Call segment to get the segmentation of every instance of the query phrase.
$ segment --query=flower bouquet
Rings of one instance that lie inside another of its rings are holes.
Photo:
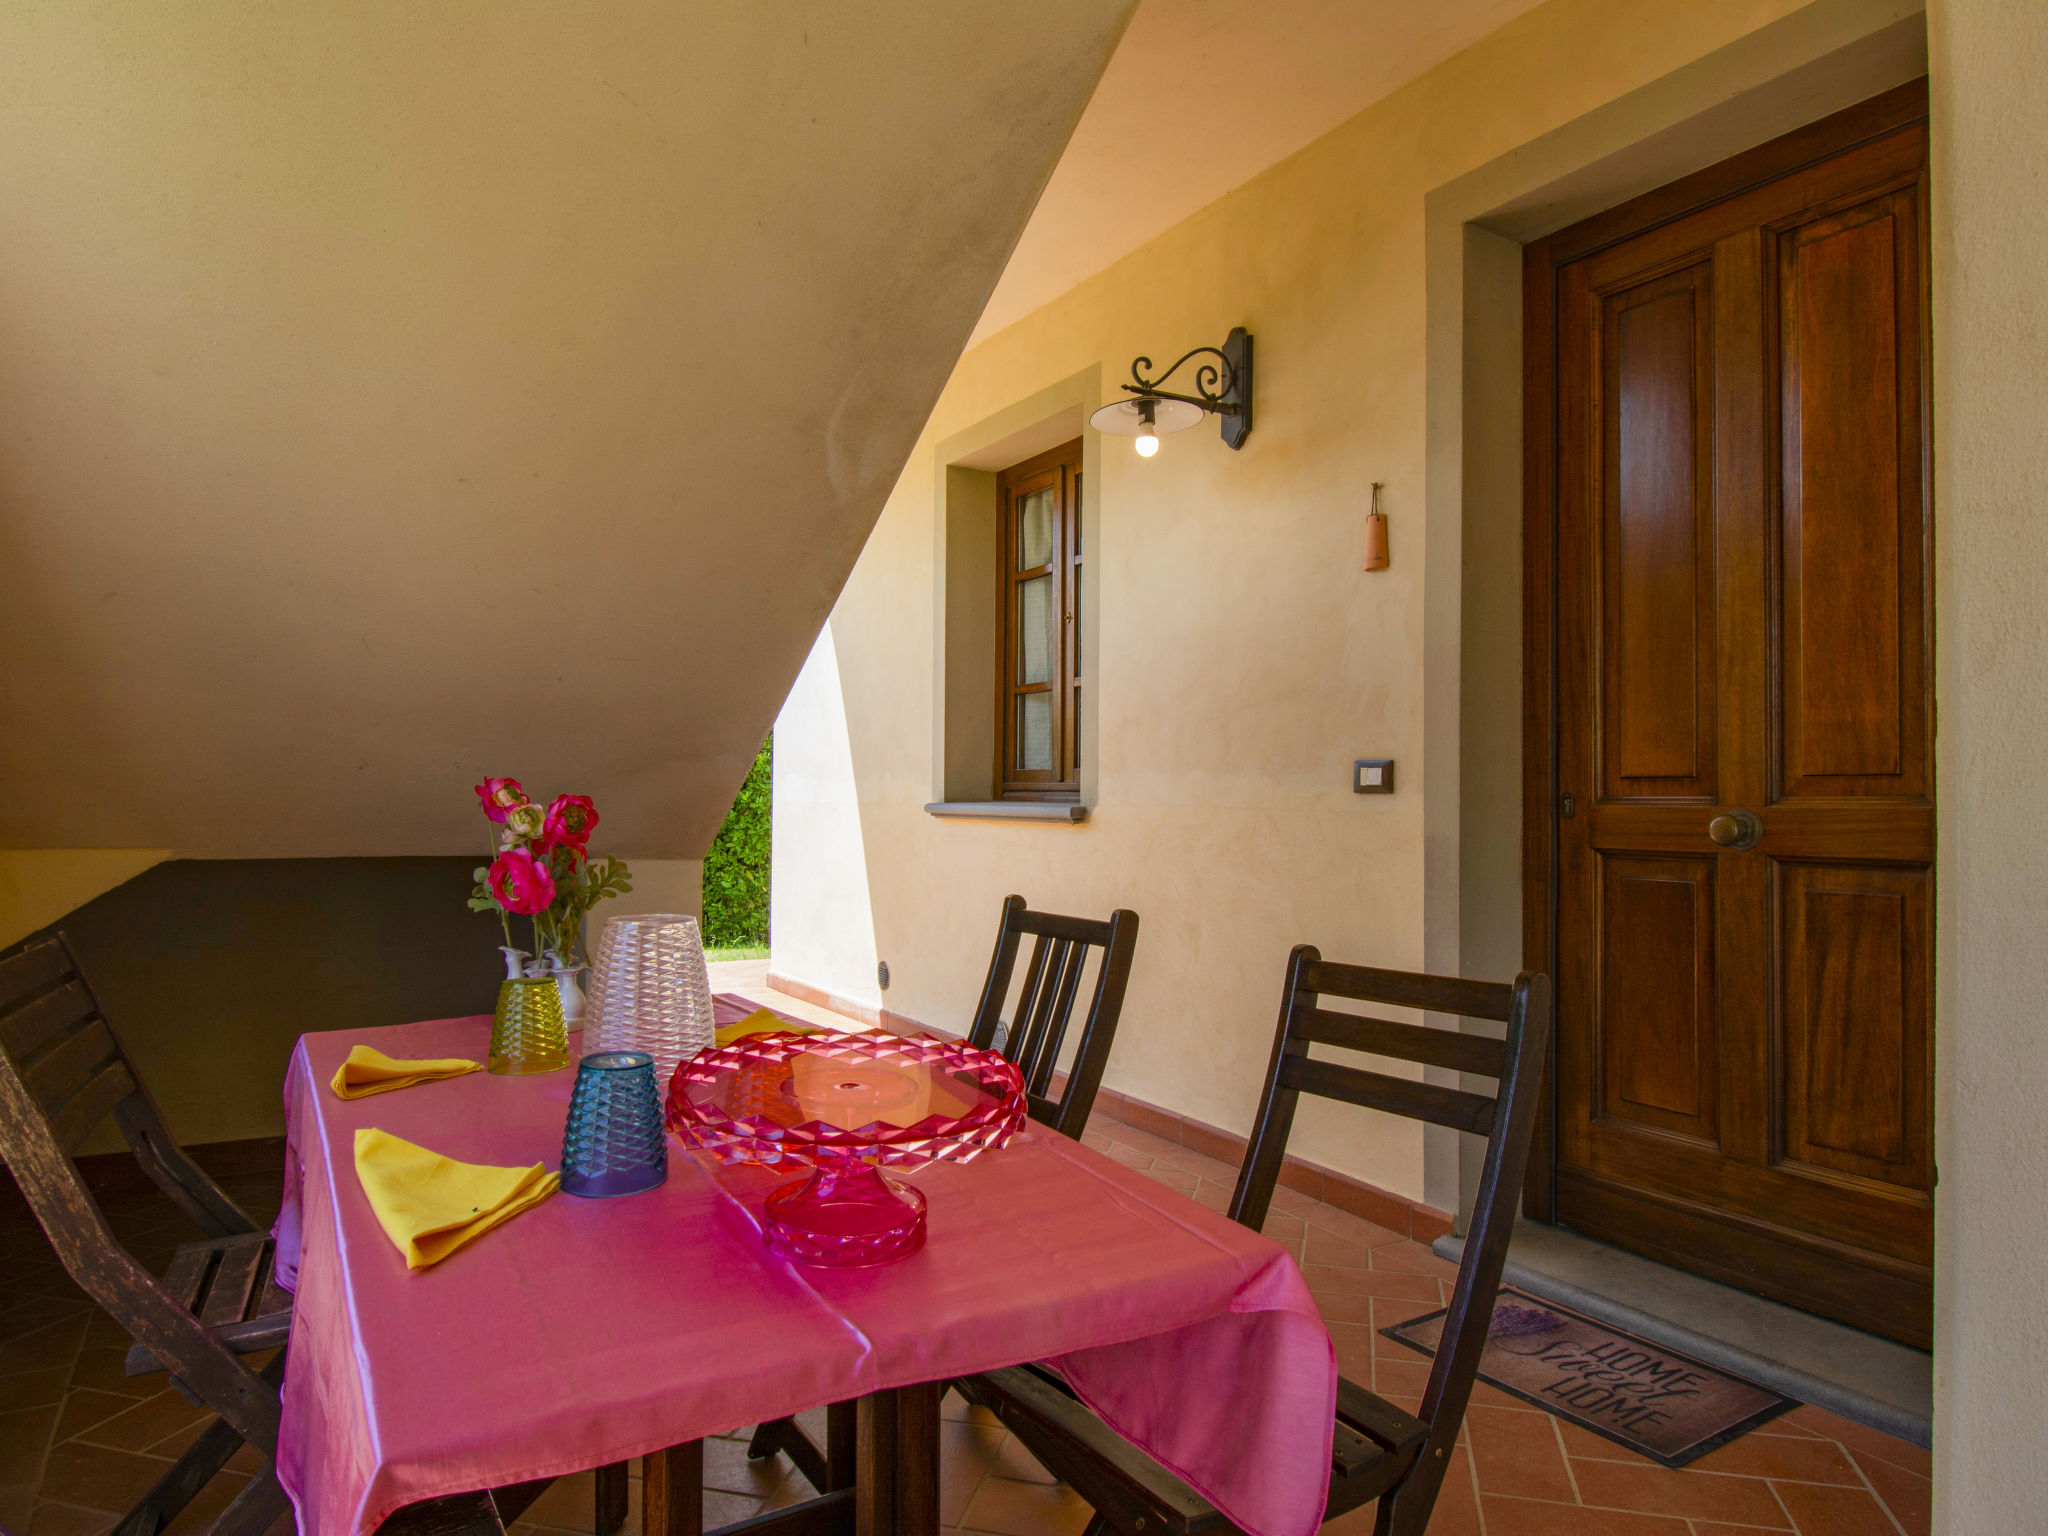
[[[520,1073],[555,1070],[568,1064],[565,1025],[580,1020],[582,996],[574,977],[588,962],[583,939],[583,919],[602,899],[631,891],[630,873],[625,862],[610,855],[590,856],[587,843],[600,818],[589,796],[561,794],[544,808],[531,800],[515,778],[489,778],[474,787],[482,808],[493,827],[490,864],[476,868],[469,908],[499,913],[505,939],[506,979],[501,989],[491,1053],[491,1071]],[[533,948],[528,950],[514,946],[510,916],[527,916],[533,925]]]

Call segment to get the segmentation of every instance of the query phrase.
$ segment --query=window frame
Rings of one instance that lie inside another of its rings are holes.
[[[995,661],[996,711],[994,782],[997,800],[1077,802],[1079,795],[1080,641],[1080,589],[1084,547],[1081,507],[1083,440],[1077,437],[998,473],[997,595],[1001,637]],[[1056,659],[1046,684],[1017,682],[1019,592],[1023,583],[1047,575],[1054,576]],[[1051,724],[1053,767],[1034,770],[1016,768],[1018,698],[1040,691],[1056,695]],[[1046,488],[1053,489],[1052,561],[1038,566],[1020,568],[1017,508],[1022,499]]]

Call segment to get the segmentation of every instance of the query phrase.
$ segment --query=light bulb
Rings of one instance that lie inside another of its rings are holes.
[[[1135,448],[1141,458],[1150,458],[1158,452],[1159,442],[1151,422],[1142,425],[1135,439]]]

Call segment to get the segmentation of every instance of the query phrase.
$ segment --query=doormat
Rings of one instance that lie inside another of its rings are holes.
[[[1480,1379],[1513,1396],[1555,1414],[1668,1467],[1679,1468],[1795,1406],[1797,1401],[1683,1355],[1506,1286],[1499,1291],[1478,1372]],[[1380,1330],[1386,1336],[1433,1357],[1442,1334],[1444,1309]]]

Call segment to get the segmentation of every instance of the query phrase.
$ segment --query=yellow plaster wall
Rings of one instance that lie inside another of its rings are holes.
[[[41,850],[0,850],[0,948],[13,944],[87,902],[171,856],[171,849],[45,849]]]
[[[2048,606],[2040,587],[2048,560],[2048,112],[2048,6],[2029,0],[1937,0],[1930,8],[1939,738],[1936,1090],[1938,1156],[1934,1531],[1962,1536],[2040,1530],[2048,1507],[2048,1259],[2040,1214],[2048,1207],[2048,1042],[2048,967],[2043,964],[2043,893],[2048,891],[2048,802],[2042,794],[2048,715],[2040,671],[2048,650]]]
[[[1343,959],[1418,968],[1424,957],[1424,742],[1425,194],[1804,8],[1895,20],[1912,5],[1812,6],[1781,0],[1550,0],[974,350],[961,360],[836,609],[830,625],[858,793],[865,870],[849,872],[801,855],[777,859],[777,904],[791,882],[866,886],[876,948],[893,973],[886,1006],[927,1022],[961,1027],[977,998],[999,901],[1010,890],[1057,911],[1139,910],[1144,926],[1109,1085],[1233,1130],[1247,1127],[1264,1067],[1287,947],[1306,940]],[[1080,828],[939,821],[920,808],[941,795],[933,777],[937,446],[1055,383],[1096,367],[1111,395],[1136,353],[1164,361],[1239,324],[1258,338],[1257,425],[1243,453],[1226,451],[1209,425],[1169,439],[1148,463],[1116,439],[1103,443],[1086,552],[1100,607],[1087,670],[1096,695],[1093,816]],[[1422,1132],[1375,1117],[1304,1115],[1295,1150],[1416,1198],[1425,1194]],[[806,934],[777,925],[777,970],[852,996],[872,993],[870,962],[806,951]],[[1358,569],[1370,481],[1385,481],[1393,567],[1373,575]],[[1352,759],[1394,757],[1400,791],[1383,799],[1349,792]],[[784,712],[777,755],[798,750],[807,722]]]

